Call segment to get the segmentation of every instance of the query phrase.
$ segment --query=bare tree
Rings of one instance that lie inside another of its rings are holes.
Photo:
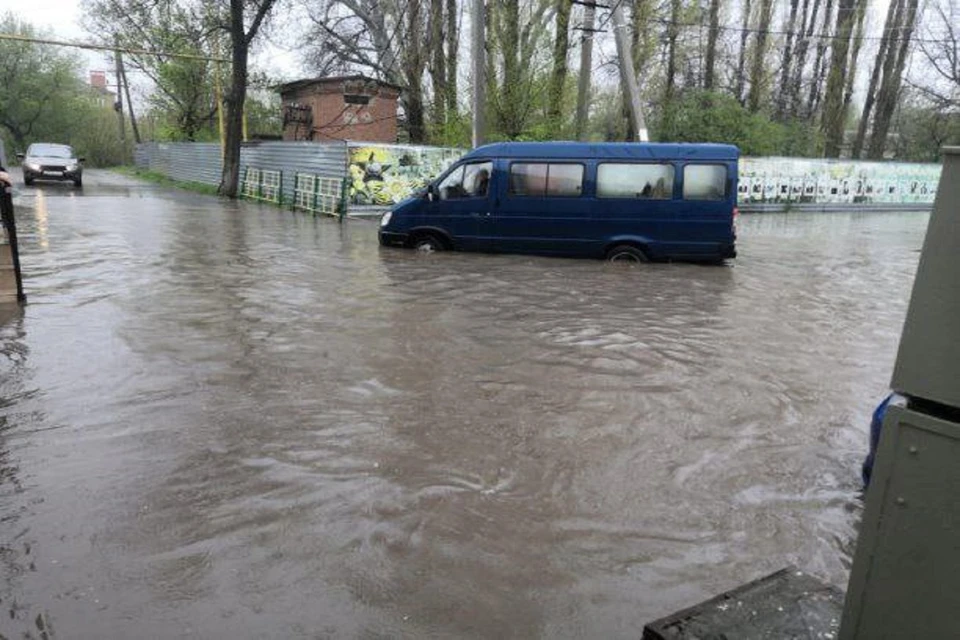
[[[750,74],[750,88],[748,98],[748,107],[751,112],[759,112],[764,83],[764,65],[769,32],[772,16],[772,8],[773,0],[760,0],[759,23]]]
[[[446,70],[446,54],[444,50],[444,29],[445,25],[444,14],[444,0],[430,0],[429,28],[430,34],[429,44],[431,52],[431,62],[429,68],[433,90],[433,120],[438,125],[442,125],[446,120],[447,95],[446,84],[448,78]]]
[[[819,106],[827,70],[826,59],[825,55],[830,42],[830,25],[832,21],[833,7],[833,0],[826,0],[817,47],[817,51],[810,84],[810,89],[806,109],[806,115],[809,119],[814,116]]]
[[[740,44],[736,77],[736,81],[735,96],[743,105],[744,101],[745,74],[747,47],[747,40],[748,42],[751,7],[751,0],[744,0],[744,5],[742,15],[742,24],[740,38]]]
[[[846,114],[843,108],[843,94],[848,71],[850,41],[856,19],[858,0],[839,0],[837,12],[837,25],[827,83],[822,116],[822,128],[824,135],[824,156],[829,157],[839,157],[842,144]]]
[[[785,27],[787,33],[781,59],[781,73],[779,90],[777,96],[776,109],[776,113],[779,118],[783,118],[787,107],[787,101],[789,89],[789,82],[794,51],[794,32],[799,4],[799,0],[790,0],[790,12]]]
[[[889,5],[877,56],[869,82],[855,140],[852,149],[851,156],[858,159],[861,155],[876,98],[876,93],[884,61],[886,60],[888,51],[897,21],[897,13],[902,10],[902,0],[891,0]]]
[[[807,57],[810,42],[816,28],[818,12],[820,5],[820,0],[813,0],[812,7],[808,15],[808,9],[811,0],[804,0],[799,38],[796,47],[796,63],[793,69],[793,77],[790,83],[787,108],[791,116],[795,117],[800,113],[802,88],[803,74],[806,68]]]
[[[709,26],[703,86],[708,90],[712,90],[715,82],[715,76],[716,54],[719,31],[719,16],[721,8],[721,0],[710,0],[709,11]]]
[[[564,86],[568,70],[569,29],[569,22],[572,3],[568,0],[557,0],[556,7],[555,35],[553,53],[553,64],[548,109],[548,116],[555,122],[560,122],[561,115]]]
[[[676,82],[677,60],[677,40],[679,36],[682,4],[680,0],[670,0],[670,16],[667,31],[667,61],[664,96],[664,103],[668,110],[675,94]]]
[[[243,130],[243,113],[247,90],[249,49],[276,0],[230,0],[228,29],[231,37],[231,86],[225,100],[227,107],[226,130],[222,179],[217,193],[234,199],[238,193],[241,145]]]
[[[935,16],[929,23],[924,38],[919,40],[919,49],[930,70],[934,76],[934,81],[918,82],[909,82],[940,110],[957,109],[960,105],[960,5],[957,0],[939,0],[932,5]]]
[[[917,17],[919,0],[908,0],[905,18],[898,31],[896,46],[892,43],[887,52],[888,58],[893,57],[893,61],[889,66],[885,63],[883,76],[877,96],[876,112],[867,153],[868,158],[879,159],[883,157],[892,117],[898,102],[902,84],[902,75],[908,56]]]

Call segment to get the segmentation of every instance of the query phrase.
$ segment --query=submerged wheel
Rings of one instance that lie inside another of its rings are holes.
[[[82,186],[82,178],[77,178],[73,181],[75,188],[81,188]]]
[[[649,261],[647,255],[640,249],[631,245],[617,245],[607,252],[607,260],[611,262],[630,263],[644,263]]]
[[[34,180],[33,178],[24,178],[24,183],[26,186],[30,186],[33,184]]]
[[[412,244],[412,248],[421,253],[432,253],[444,250],[445,246],[440,238],[433,234],[424,234],[417,237]]]

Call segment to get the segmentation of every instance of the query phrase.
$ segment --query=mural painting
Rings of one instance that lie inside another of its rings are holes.
[[[435,178],[466,152],[462,149],[390,145],[350,144],[349,151],[350,203],[354,205],[390,205],[403,200]]]

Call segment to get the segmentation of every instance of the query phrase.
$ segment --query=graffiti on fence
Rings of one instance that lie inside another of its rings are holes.
[[[350,203],[357,205],[370,204],[387,205],[399,202],[440,174],[466,151],[460,149],[410,146],[365,144],[350,144],[349,151]]]
[[[940,173],[940,165],[887,162],[868,162],[783,158],[741,158],[739,168],[738,201],[747,203],[933,203]]]

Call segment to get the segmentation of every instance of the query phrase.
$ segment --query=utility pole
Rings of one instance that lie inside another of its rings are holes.
[[[589,104],[589,92],[591,81],[593,36],[595,29],[595,4],[584,4],[584,19],[582,31],[580,70],[579,77],[577,107],[575,123],[575,132],[578,140],[584,140],[586,136],[586,124]]]
[[[118,47],[114,52],[115,58],[117,85],[117,91],[115,107],[118,117],[119,134],[121,142],[125,149],[126,138],[123,112],[122,87],[122,63],[120,51]]]
[[[619,61],[619,67],[624,86],[628,93],[628,104],[638,140],[642,142],[648,142],[649,138],[643,114],[638,85],[633,62],[633,55],[631,43],[627,36],[622,13],[621,3],[617,2],[613,9],[612,16],[614,27],[616,45]]]
[[[485,0],[473,0],[472,23],[472,52],[473,82],[472,109],[473,113],[472,124],[472,142],[474,148],[483,144],[485,133],[484,111],[485,99],[485,4]]]
[[[135,143],[139,144],[142,142],[129,91],[129,85],[125,71],[125,67],[121,60],[119,66],[122,78],[124,88],[124,92],[131,122],[131,126],[133,131]]]

